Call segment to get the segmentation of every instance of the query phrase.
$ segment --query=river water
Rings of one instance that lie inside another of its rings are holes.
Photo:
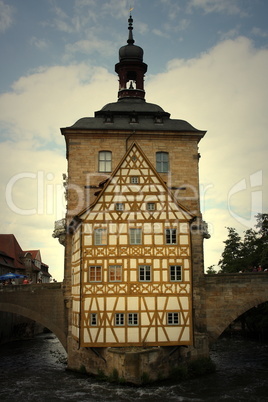
[[[211,356],[217,366],[217,372],[210,375],[177,383],[173,382],[164,382],[150,386],[142,387],[120,386],[103,382],[99,382],[93,378],[71,372],[66,370],[66,354],[58,340],[53,334],[43,334],[34,339],[14,342],[0,346],[0,402],[50,402],[59,401],[80,402],[111,401],[115,402],[126,401],[166,402],[177,401],[262,401],[268,401],[268,344],[262,344],[247,340],[225,338],[221,339],[214,345]]]

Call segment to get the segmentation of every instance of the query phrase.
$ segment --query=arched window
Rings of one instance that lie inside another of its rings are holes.
[[[99,154],[99,172],[111,172],[112,170],[112,152],[110,151],[100,151]]]
[[[169,154],[166,152],[157,152],[156,155],[156,168],[157,172],[163,173],[167,173],[169,170]]]

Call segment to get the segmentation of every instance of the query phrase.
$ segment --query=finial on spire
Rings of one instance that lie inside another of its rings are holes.
[[[129,36],[127,42],[129,45],[133,45],[135,41],[134,42],[133,36],[133,32],[132,34],[133,28],[133,19],[131,13],[131,12],[133,9],[134,8],[130,8],[130,15],[128,21],[129,25],[128,28],[129,32]]]

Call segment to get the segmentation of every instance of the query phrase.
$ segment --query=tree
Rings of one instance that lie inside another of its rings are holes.
[[[221,273],[228,273],[237,272],[241,270],[243,266],[244,261],[243,260],[243,255],[242,251],[243,245],[241,241],[241,238],[235,229],[227,226],[228,234],[228,238],[224,241],[225,245],[225,248],[222,254],[222,257],[218,264],[221,268]]]
[[[257,222],[255,226],[256,230],[250,228],[245,232],[243,241],[234,228],[228,227],[228,238],[224,241],[225,245],[221,260],[218,262],[221,268],[220,272],[225,273],[238,272],[242,270],[252,270],[254,266],[258,266],[261,265],[263,269],[268,269],[268,214],[258,213],[255,217]]]
[[[268,214],[260,214],[260,213],[256,215],[257,222],[256,226],[259,240],[259,250],[258,248],[259,256],[259,262],[264,269],[268,269]]]
[[[206,271],[207,274],[217,274],[217,271],[214,269],[215,265],[212,265],[208,267]]]
[[[248,229],[245,233],[244,238],[244,240],[242,244],[242,253],[246,270],[252,270],[254,266],[258,266],[260,263],[260,257],[259,253],[260,241],[258,237],[257,232],[252,229]]]
[[[259,213],[254,217],[256,217],[257,223],[255,226],[257,228],[258,232],[264,243],[268,244],[268,214],[266,213],[263,214]]]

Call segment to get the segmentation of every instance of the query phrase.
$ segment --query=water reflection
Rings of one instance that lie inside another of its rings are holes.
[[[97,381],[93,378],[71,372],[66,371],[66,353],[55,336],[46,334],[32,340],[15,342],[0,346],[0,402],[11,401],[36,402],[51,401],[93,402],[100,401],[143,401],[150,402],[160,401],[164,402],[179,401],[267,401],[268,397],[268,345],[259,344],[248,340],[230,339],[222,339],[214,345],[211,355],[217,366],[217,372],[211,375],[179,383],[164,382],[141,388],[126,386],[120,386]]]

